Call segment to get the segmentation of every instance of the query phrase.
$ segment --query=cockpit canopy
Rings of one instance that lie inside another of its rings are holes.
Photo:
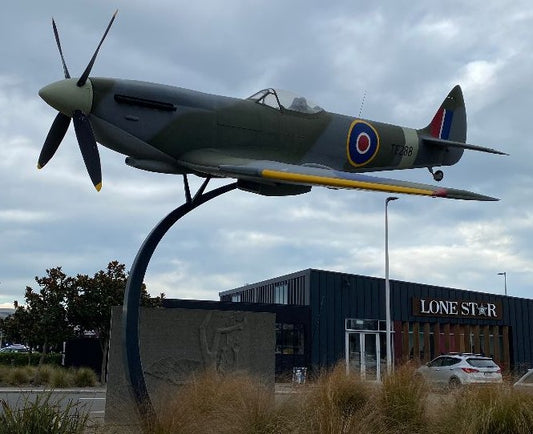
[[[257,102],[256,103],[265,105],[278,110],[288,110],[308,114],[315,114],[324,111],[324,109],[304,97],[298,95],[289,91],[270,88],[259,91],[247,99]]]

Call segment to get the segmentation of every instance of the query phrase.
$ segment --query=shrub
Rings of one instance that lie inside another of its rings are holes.
[[[70,371],[63,368],[64,369],[54,369],[51,376],[50,383],[51,388],[62,388],[71,387],[73,384],[73,376]]]
[[[153,430],[154,433],[190,433],[194,432],[227,433],[276,433],[293,432],[286,429],[288,421],[284,417],[284,410],[277,411],[274,405],[274,392],[267,388],[254,378],[241,374],[220,375],[211,371],[194,376],[169,403],[163,411],[158,424]]]
[[[508,384],[489,386],[471,386],[457,392],[453,398],[452,402],[440,413],[440,417],[436,419],[434,432],[459,432],[467,434],[484,434],[529,433],[533,432],[533,396],[516,391]]]
[[[50,384],[54,371],[59,368],[49,365],[44,365],[34,369],[32,381],[33,385],[37,386]]]
[[[98,381],[96,373],[92,369],[84,367],[80,368],[72,371],[73,380],[74,386],[79,387],[94,387]]]
[[[32,368],[25,366],[21,367],[15,367],[9,370],[5,379],[8,384],[13,385],[18,385],[30,383],[32,376]]]
[[[11,366],[27,366],[25,365],[37,366],[39,363],[42,354],[36,352],[28,353],[20,353],[14,352],[12,353],[0,353],[0,365]],[[62,355],[58,353],[49,353],[45,355],[44,362],[46,364],[61,365]]]
[[[398,367],[392,375],[385,378],[377,402],[377,408],[380,418],[378,418],[388,432],[405,433],[425,432],[425,427],[427,423],[425,412],[425,404],[428,394],[428,389],[426,384],[423,379],[415,375],[415,371],[413,367],[407,364]]]
[[[67,403],[64,409],[61,409],[58,404],[54,405],[50,403],[50,393],[43,397],[38,395],[32,400],[26,398],[20,409],[13,409],[3,400],[0,401],[2,408],[2,412],[0,412],[0,434],[7,434],[24,433],[41,434],[73,434],[84,433],[87,425],[88,418],[88,414],[82,411],[78,405],[71,402]]]
[[[0,365],[9,366],[22,366],[38,364],[39,358],[38,354],[23,353],[13,352],[11,353],[0,353]]]
[[[0,384],[2,384],[7,383],[7,379],[9,374],[9,372],[11,369],[9,367],[0,365]]]
[[[30,366],[12,367],[0,366],[0,384],[6,384],[16,386],[28,385],[39,386],[49,386],[55,388],[60,388],[76,386],[77,387],[95,387],[98,383],[96,374],[90,368],[67,369],[59,366],[51,365],[43,365],[39,367]]]
[[[321,374],[314,385],[309,387],[303,396],[304,400],[300,412],[300,426],[305,428],[302,432],[336,433],[345,432],[364,432],[367,425],[365,414],[374,394],[374,387],[369,383],[361,381],[359,375],[346,375],[344,363],[340,363],[333,370]]]
[[[62,362],[62,354],[60,353],[49,353],[45,355],[44,359],[43,364],[55,365],[56,366],[61,366]],[[37,361],[38,362],[34,365],[38,365],[39,362]],[[39,353],[39,357],[40,359],[40,355]]]

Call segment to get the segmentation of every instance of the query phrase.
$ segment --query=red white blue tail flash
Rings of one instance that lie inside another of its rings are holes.
[[[434,117],[431,123],[431,135],[436,138],[448,140],[452,123],[453,115],[453,111],[445,109],[441,107],[437,112]]]

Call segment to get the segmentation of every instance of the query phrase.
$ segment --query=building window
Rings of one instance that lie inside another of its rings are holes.
[[[286,282],[283,282],[275,284],[274,289],[274,303],[277,304],[288,304],[288,283]]]
[[[367,319],[363,319],[345,318],[345,331],[386,331],[386,321],[380,320]]]
[[[275,353],[279,354],[304,355],[304,331],[303,324],[281,323],[276,323],[276,344]]]
[[[231,297],[231,301],[234,302],[241,302],[241,293],[236,293],[238,294],[232,294]]]

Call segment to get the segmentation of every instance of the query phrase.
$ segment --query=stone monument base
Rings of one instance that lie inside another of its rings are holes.
[[[192,374],[214,369],[220,374],[242,371],[254,377],[274,390],[275,354],[275,314],[263,312],[229,311],[177,308],[141,308],[139,333],[140,339],[140,354],[148,392],[156,413],[160,412],[169,397],[175,395],[178,388],[189,380]],[[105,414],[105,423],[122,428],[121,432],[129,431],[138,432],[139,424],[137,409],[127,377],[122,339],[122,307],[115,307],[112,311],[112,316]]]

